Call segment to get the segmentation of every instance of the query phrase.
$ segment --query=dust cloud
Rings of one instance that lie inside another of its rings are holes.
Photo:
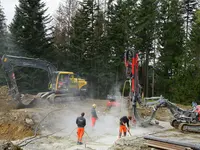
[[[125,99],[122,99],[121,98],[119,90],[119,87],[115,87],[114,94],[118,96],[116,101],[122,104],[120,107],[113,107],[108,111],[106,111],[106,105],[107,101],[105,100],[89,99],[81,101],[81,100],[77,98],[69,100],[70,99],[66,99],[66,102],[59,103],[53,104],[44,103],[45,107],[41,107],[37,108],[41,111],[37,110],[35,114],[34,114],[37,119],[37,123],[43,120],[40,124],[40,131],[41,135],[45,135],[53,133],[57,131],[63,130],[51,136],[51,138],[45,139],[39,141],[34,144],[27,146],[27,149],[34,149],[34,147],[40,147],[41,149],[71,149],[73,150],[79,147],[76,145],[77,139],[76,131],[77,127],[76,122],[76,118],[79,117],[82,112],[86,112],[85,113],[86,122],[85,133],[83,137],[83,142],[93,148],[101,150],[107,149],[113,145],[118,139],[119,131],[119,121],[120,117],[127,115],[127,110],[125,104]],[[134,136],[138,136],[146,134],[152,132],[156,128],[142,128],[131,124],[131,135]],[[94,102],[97,106],[96,108],[98,119],[94,128],[92,128],[91,123],[91,109]],[[50,144],[48,147],[48,142],[53,144],[50,148]],[[128,133],[127,132],[127,136],[131,136]],[[120,102],[123,100],[123,103]],[[37,105],[42,106],[42,105]]]

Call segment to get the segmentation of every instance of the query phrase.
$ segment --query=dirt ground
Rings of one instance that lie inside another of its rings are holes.
[[[13,109],[14,105],[12,104],[12,100],[10,96],[8,94],[8,89],[6,86],[2,86],[1,88],[0,86],[0,140],[16,140],[25,138],[33,135],[33,125],[34,123],[29,121],[31,117],[30,117],[28,113],[25,112],[25,110],[20,112],[21,111],[15,110]]]
[[[11,102],[11,98],[8,94],[8,87],[6,86],[1,86],[0,89],[0,112],[3,112],[11,110],[13,107],[12,103]]]
[[[184,137],[193,141],[197,138],[200,139],[200,136],[196,134],[190,134],[182,133],[173,129],[170,125],[169,121],[171,117],[170,113],[167,109],[163,108],[157,112],[156,119],[159,120],[159,125],[154,124],[146,128],[143,128],[131,123],[131,134],[118,140],[119,118],[124,115],[127,115],[125,108],[113,108],[109,111],[106,111],[106,100],[99,100],[89,99],[82,101],[78,99],[68,100],[66,102],[55,104],[50,104],[44,100],[33,108],[19,109],[17,110],[12,108],[9,104],[10,98],[6,87],[4,87],[0,89],[0,141],[12,141],[16,145],[20,144],[24,150],[36,150],[40,149],[45,150],[105,150],[132,150],[130,149],[140,150],[151,149],[144,145],[145,141],[142,136],[152,134],[155,136],[177,138],[183,139]],[[84,145],[77,145],[76,128],[75,120],[79,116],[81,112],[85,112],[85,115],[87,123],[83,140]],[[95,128],[91,129],[90,113],[93,102],[97,105],[97,113],[99,117],[96,124]],[[36,137],[33,136],[37,133]]]
[[[0,140],[15,140],[22,139],[26,137],[33,136],[34,132],[33,133],[34,123],[30,116],[25,112],[20,112],[12,110],[13,111],[0,112]]]

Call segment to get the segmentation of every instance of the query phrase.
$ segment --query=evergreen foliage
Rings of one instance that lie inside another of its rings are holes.
[[[6,30],[6,26],[5,19],[6,21],[5,16],[3,10],[2,6],[1,8],[1,2],[0,5],[0,57],[4,54],[7,49],[5,42],[6,44],[6,36],[7,32]],[[5,84],[5,80],[4,75],[2,69],[0,71],[0,85]]]
[[[173,80],[174,76],[179,72],[178,67],[180,63],[180,58],[184,52],[184,34],[183,21],[181,7],[181,3],[177,0],[167,1],[169,0],[162,0],[160,8],[161,12],[160,17],[160,29],[159,36],[160,34],[159,41],[159,50],[160,56],[158,60],[157,67],[157,73],[158,71],[157,78],[157,89],[158,87],[160,88],[156,90],[160,93],[159,94],[163,93],[165,95],[170,96],[172,91],[172,86],[174,89]]]
[[[18,47],[20,51],[24,51],[21,55],[25,56],[45,59],[51,61],[55,60],[54,55],[54,47],[52,41],[53,37],[51,32],[52,28],[48,26],[51,21],[51,16],[46,15],[47,8],[45,8],[45,3],[40,0],[19,0],[19,6],[16,7],[15,15],[12,22],[10,26],[10,30],[12,34],[14,42]],[[36,91],[47,90],[48,80],[48,76],[46,72],[37,69],[33,70],[29,68],[21,68],[19,67],[16,72],[16,77],[20,78],[17,82],[18,82],[19,90],[24,91],[28,89],[32,91]]]
[[[0,46],[1,50],[0,53],[1,57],[3,53],[5,53],[6,48],[6,43],[5,45],[6,39],[7,30],[6,21],[5,23],[6,19],[3,11],[2,5],[1,7],[1,2],[0,5]]]
[[[19,47],[20,49],[24,50],[26,56],[27,55],[33,57],[45,58],[46,59],[52,60],[53,48],[52,44],[51,27],[49,29],[48,25],[51,20],[50,16],[45,14],[47,10],[45,7],[45,3],[40,0],[33,0],[35,1],[29,0],[19,0],[19,6],[16,6],[16,10],[14,18],[10,26],[10,30],[14,38],[14,40]]]
[[[139,77],[145,96],[158,95],[162,95],[172,101],[180,103],[189,103],[192,101],[200,99],[200,82],[199,78],[200,74],[199,60],[200,54],[200,14],[198,9],[199,2],[195,0],[186,0],[182,1],[176,0],[106,0],[84,0],[77,4],[77,1],[67,0],[58,9],[52,36],[48,23],[50,20],[50,16],[46,15],[45,3],[40,0],[19,0],[19,5],[16,9],[15,16],[10,26],[11,35],[7,33],[6,42],[11,46],[7,48],[10,53],[15,53],[16,45],[25,52],[18,51],[18,54],[34,57],[38,57],[49,60],[54,63],[56,63],[60,70],[73,71],[83,78],[87,79],[90,92],[92,97],[105,98],[106,94],[118,92],[125,79],[125,69],[123,61],[123,56],[126,49],[133,49],[139,53],[140,59]],[[2,25],[5,27],[5,18],[0,8],[0,32],[4,32]],[[24,79],[20,86],[29,87]],[[40,76],[37,72],[31,71],[34,77]],[[35,84],[40,85],[40,81],[45,79],[43,78]],[[24,72],[31,72],[26,70],[21,70]],[[15,42],[12,44],[11,38]]]

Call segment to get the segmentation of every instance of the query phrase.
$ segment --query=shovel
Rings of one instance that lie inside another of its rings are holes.
[[[130,131],[125,124],[126,129],[127,129],[129,134],[130,134],[131,137],[132,135]]]

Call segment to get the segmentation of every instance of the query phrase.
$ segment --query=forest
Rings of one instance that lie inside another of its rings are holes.
[[[105,98],[107,94],[120,90],[125,80],[125,70],[123,58],[125,50],[132,49],[139,53],[139,78],[145,97],[156,96],[162,95],[174,102],[184,104],[188,104],[194,101],[200,102],[200,9],[198,0],[84,0],[80,1],[76,0],[66,0],[61,2],[53,16],[46,13],[48,9],[45,3],[41,0],[19,0],[19,5],[15,7],[15,14],[11,24],[6,24],[6,19],[3,8],[0,3],[0,57],[5,54],[38,58],[46,60],[54,64],[59,70],[72,71],[82,78],[86,79],[88,83],[88,88],[92,97],[97,98]],[[47,89],[48,81],[48,77],[46,73],[40,70],[18,67],[16,70],[17,83],[21,90],[29,92],[36,92]],[[2,70],[0,70],[0,85],[6,85],[5,77]]]

